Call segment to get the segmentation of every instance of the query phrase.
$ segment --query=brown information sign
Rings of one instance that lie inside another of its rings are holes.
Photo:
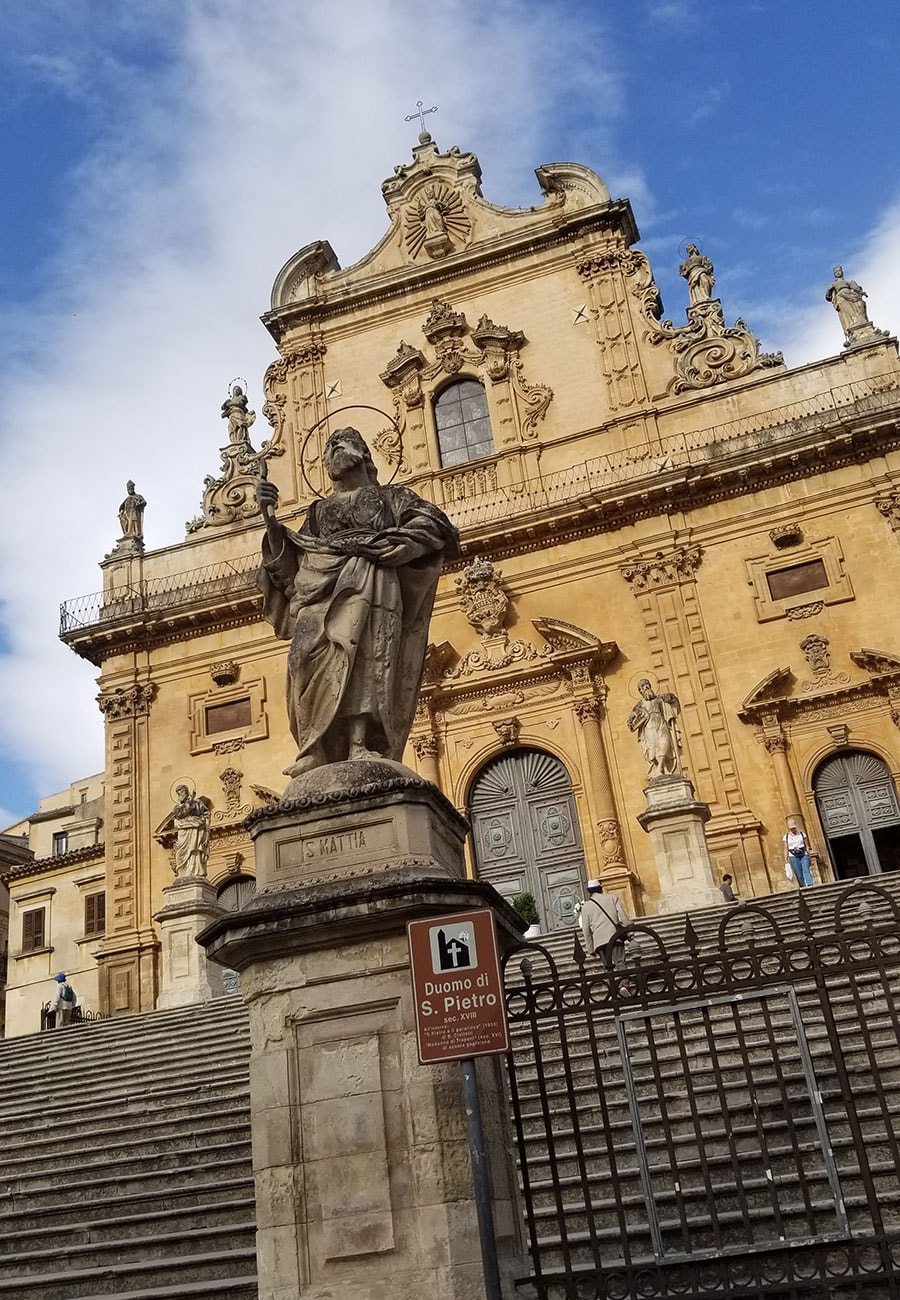
[[[417,1032],[419,1058],[422,1063],[449,1061],[510,1050],[494,914],[490,909],[480,909],[436,918],[409,922],[407,927]]]

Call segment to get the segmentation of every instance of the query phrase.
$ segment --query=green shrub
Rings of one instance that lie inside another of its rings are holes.
[[[540,920],[535,896],[529,890],[515,896],[511,901],[514,908],[528,925],[538,925]]]

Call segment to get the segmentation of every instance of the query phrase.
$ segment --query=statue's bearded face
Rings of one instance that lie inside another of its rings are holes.
[[[323,455],[325,468],[332,479],[340,478],[356,467],[370,461],[368,447],[359,433],[354,429],[338,430],[327,440]]]
[[[638,688],[639,692],[644,699],[652,699],[654,694],[652,684],[647,680],[643,680],[639,683]]]

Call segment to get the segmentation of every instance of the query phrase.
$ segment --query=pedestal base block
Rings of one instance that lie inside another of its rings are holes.
[[[463,847],[468,825],[436,787],[405,766],[388,760],[366,760],[330,764],[293,779],[280,802],[258,810],[246,821],[254,840],[258,891],[306,883],[315,884],[346,877],[377,874],[385,868],[412,861],[425,875],[465,876]]]
[[[206,878],[186,876],[177,879],[163,890],[165,905],[153,918],[160,924],[161,942],[161,978],[157,1010],[188,1005],[224,996],[223,973],[220,966],[209,961],[203,948],[198,945],[197,937],[211,922],[224,915],[226,910],[218,904],[215,889]]]
[[[406,932],[406,921],[492,906],[503,945],[516,946],[522,923],[490,885],[464,879],[455,848],[464,822],[434,787],[403,775],[401,784],[374,791],[368,781],[317,804],[302,792],[249,821],[264,886],[244,909],[218,920],[200,937],[212,959],[239,971],[242,993],[248,1002],[252,1045],[250,1090],[257,1211],[259,1300],[485,1300],[461,1071],[457,1062],[422,1067],[418,1061]],[[476,1063],[504,1297],[513,1300],[515,1278],[526,1274],[502,1061],[488,1056]],[[379,825],[402,852],[390,866],[389,850],[372,848]]]
[[[696,799],[691,782],[682,776],[664,777],[650,783],[644,791],[648,808],[636,818],[650,836],[657,865],[660,887],[660,913],[677,912],[721,904],[722,898],[717,887],[707,845],[704,827],[710,816],[710,806]]]

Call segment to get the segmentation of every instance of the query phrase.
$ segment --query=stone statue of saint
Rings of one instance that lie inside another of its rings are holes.
[[[870,321],[865,303],[866,294],[857,282],[845,280],[841,265],[833,267],[834,280],[827,290],[825,297],[833,306],[837,312],[845,334],[845,346],[880,333]]]
[[[143,516],[146,505],[145,499],[135,491],[135,485],[133,481],[128,481],[126,486],[127,496],[120,506],[118,512],[122,538],[132,538],[143,539]]]
[[[630,731],[636,731],[642,752],[648,764],[648,779],[652,781],[659,778],[678,774],[681,770],[679,746],[674,722],[680,710],[680,702],[673,693],[656,694],[649,680],[645,679],[638,683],[638,690],[641,697],[630,712],[627,722]]]
[[[229,443],[247,445],[249,441],[248,431],[256,419],[256,414],[248,409],[248,399],[239,385],[235,385],[227,398],[222,404],[221,416],[228,421]]]
[[[209,852],[210,828],[210,817],[209,808],[203,799],[192,796],[189,788],[185,785],[178,785],[175,791],[178,800],[172,812],[172,821],[176,834],[174,853],[174,871],[176,876],[206,877]]]
[[[687,257],[679,268],[679,274],[687,280],[689,292],[689,306],[710,301],[715,282],[713,265],[709,257],[700,253],[696,245],[690,242],[687,246]]]
[[[290,728],[298,749],[297,762],[286,772],[293,777],[332,762],[384,758],[399,761],[412,724],[427,643],[429,621],[442,559],[458,552],[458,533],[442,511],[404,486],[380,486],[368,446],[356,429],[342,429],[331,435],[324,448],[323,463],[334,485],[330,495],[313,503],[299,532],[290,531],[276,520],[277,488],[262,476],[256,493],[267,526],[258,581],[264,597],[264,612],[279,637],[289,640],[287,697]]]

